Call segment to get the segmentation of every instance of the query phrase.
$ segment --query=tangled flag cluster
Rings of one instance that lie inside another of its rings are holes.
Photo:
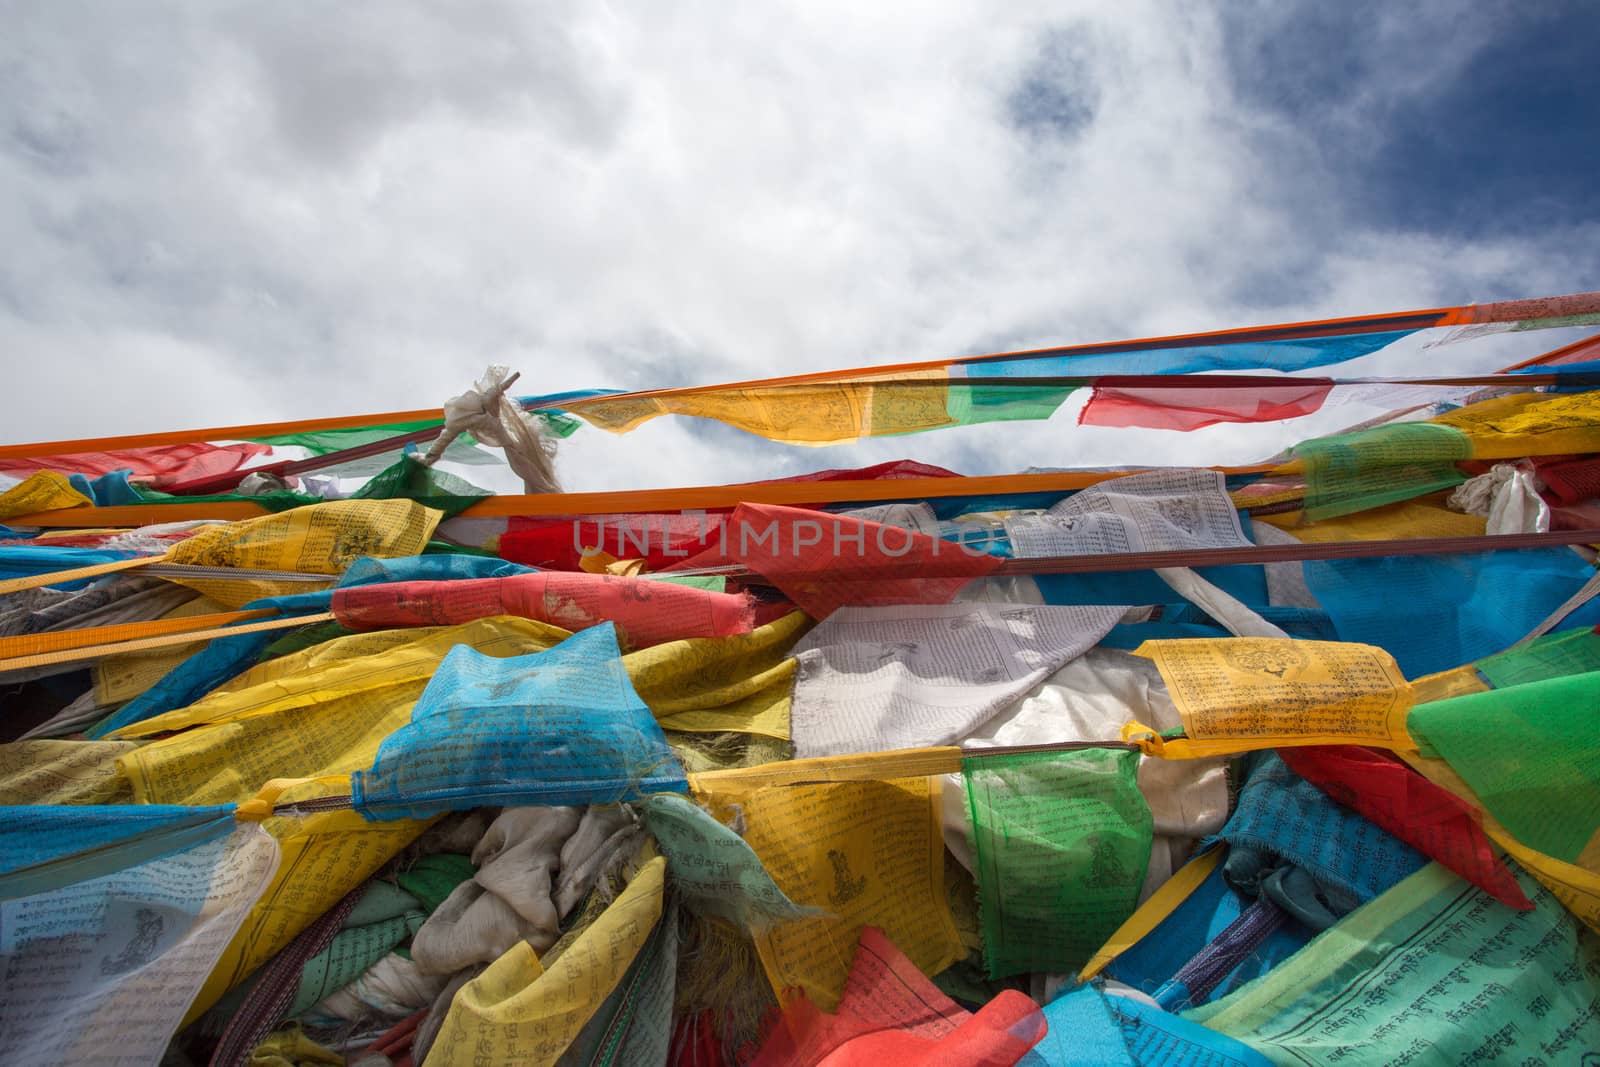
[[[1600,322],[1599,293],[668,390],[513,398],[503,369],[439,410],[0,447],[0,1063],[76,1065],[917,1064],[1576,1064],[1600,1044],[1600,435],[1600,334],[1494,375],[1369,379],[1306,376],[1428,329],[1462,342],[1487,332]],[[971,477],[909,461],[744,485],[574,494],[555,483],[554,444],[585,424],[620,433],[663,413],[714,419],[781,442],[822,444],[1001,419],[1048,418],[1072,390],[1088,390],[1081,423],[1175,430],[1291,417],[1355,398],[1393,413],[1252,467],[1074,471]],[[501,448],[529,492],[495,497],[471,484],[486,443]]]

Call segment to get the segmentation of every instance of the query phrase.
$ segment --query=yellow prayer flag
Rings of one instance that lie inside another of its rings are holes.
[[[1433,423],[1450,426],[1466,434],[1471,441],[1473,459],[1498,459],[1600,451],[1600,391],[1571,394],[1522,393],[1485,400],[1432,419]]]
[[[1414,697],[1414,704],[1418,705],[1452,697],[1487,691],[1491,687],[1483,681],[1474,664],[1468,664],[1411,680]]]
[[[39,470],[0,494],[0,522],[16,516],[82,506],[92,506],[94,502],[72,487],[67,477],[53,471]]]
[[[1479,536],[1485,532],[1485,517],[1453,511],[1443,505],[1446,493],[1433,495],[1325,519],[1302,525],[1302,512],[1260,516],[1254,519],[1290,532],[1301,542],[1331,542]]]
[[[736,388],[710,388],[667,392],[656,396],[595,397],[567,402],[566,407],[597,427],[620,434],[660,415],[671,414],[713,419],[775,441],[807,446],[850,442],[866,436],[906,433],[957,424],[949,409],[949,377],[943,368],[929,370],[888,372],[853,376],[848,380]]]
[[[420,554],[444,513],[409,500],[390,500],[342,500],[310,505],[258,518],[208,528],[175,545],[167,556],[170,563],[197,566],[280,571],[335,576],[362,556],[392,558]],[[261,579],[186,578],[177,580],[232,609],[258,597],[305,591],[323,586]]]
[[[775,992],[801,988],[826,1012],[836,1008],[862,926],[878,926],[924,973],[935,974],[965,954],[945,893],[943,844],[936,792],[929,777],[896,780],[778,787],[708,797],[715,804],[742,803],[747,828],[746,839],[777,884],[794,903],[822,908],[830,917],[781,923],[755,936],[757,949]]]
[[[555,1064],[633,965],[662,915],[666,860],[658,855],[643,866],[620,895],[545,969],[530,946],[521,941],[456,993],[427,1060],[429,1067],[475,1067],[484,1063],[534,1066]]]
[[[797,661],[787,654],[810,624],[804,613],[796,611],[746,634],[674,641],[625,654],[622,661],[639,695],[651,709],[664,729],[700,732],[738,731],[789,740],[790,691]]]
[[[131,783],[117,766],[117,760],[139,747],[131,741],[78,741],[41,739],[0,744],[0,804],[130,804],[134,799]]]
[[[1413,747],[1403,723],[1415,698],[1392,656],[1380,648],[1354,643],[1295,640],[1287,638],[1224,638],[1147,641],[1136,652],[1153,659],[1179,712],[1188,741],[1165,743],[1166,755],[1173,758],[1226,754],[1270,747],[1329,744],[1357,744]]]

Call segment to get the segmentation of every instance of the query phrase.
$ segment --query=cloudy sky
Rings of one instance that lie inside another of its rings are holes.
[[[781,4],[537,3],[0,3],[0,348],[7,372],[5,440],[22,441],[437,406],[496,361],[521,369],[528,393],[588,387],[649,388],[1020,348],[1599,289],[1600,29],[1581,1],[1518,4],[1321,2]],[[624,437],[586,428],[566,443],[562,476],[577,489],[736,481],[908,456],[978,474],[1040,466],[1248,460],[1361,417],[1347,408],[1285,425],[1179,435],[1075,428],[1071,403],[1050,423],[977,427],[824,449],[795,449],[694,420],[662,419]],[[1485,371],[1577,336],[1552,331],[1361,360],[1347,371]]]

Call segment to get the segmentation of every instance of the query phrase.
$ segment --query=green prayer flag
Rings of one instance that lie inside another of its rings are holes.
[[[444,512],[447,518],[457,515],[477,501],[492,494],[454,475],[426,466],[403,453],[396,462],[373,477],[352,494],[353,499],[409,499]]]
[[[442,417],[372,426],[272,435],[249,439],[255,442],[275,446],[296,446],[305,448],[318,456],[379,442],[425,429],[444,426]]]
[[[1536,908],[1518,913],[1433,862],[1341,921],[1274,969],[1214,1002],[1183,1014],[1185,1018],[1246,1042],[1277,1063],[1362,1067],[1395,1064],[1580,1064],[1586,1051],[1600,1048],[1600,938],[1567,912],[1546,887],[1513,864],[1511,869]]]
[[[1072,971],[1080,967],[1134,910],[1149,862],[1154,817],[1136,784],[1138,752],[1088,748],[1083,751],[966,757],[963,767],[972,826],[984,953],[990,979],[1034,971]]]
[[[666,582],[690,588],[702,589],[713,592],[726,592],[727,580],[724,576],[712,575],[642,574],[642,578]]]
[[[540,410],[529,413],[541,422],[544,430],[555,437],[563,439],[571,436],[584,423],[580,419],[564,411],[556,410]]]
[[[957,425],[969,425],[998,421],[1044,420],[1050,418],[1069,395],[1076,391],[1076,386],[1021,386],[998,384],[996,379],[952,379],[949,384],[947,398],[947,412]]]
[[[257,659],[257,663],[279,658],[328,641],[351,635],[357,632],[333,620],[294,629],[265,648]]]
[[[1423,755],[1444,759],[1473,789],[1486,807],[1520,842],[1561,860],[1574,863],[1600,824],[1600,715],[1600,673],[1591,672],[1543,680],[1419,705],[1408,714],[1407,729]]]
[[[1452,427],[1427,423],[1400,423],[1307,441],[1295,447],[1291,453],[1303,461],[1306,481],[1304,513],[1312,522],[1363,511],[1458,485],[1467,479],[1455,466],[1455,461],[1469,459],[1473,453],[1470,438]]]
[[[418,910],[375,922],[342,928],[326,948],[308,961],[302,971],[301,979],[287,1015],[291,1017],[298,1016],[333,993],[349,985],[398,946],[408,941],[426,918]]]
[[[1486,682],[1497,689],[1558,677],[1600,670],[1600,637],[1589,626],[1578,629],[1549,634],[1529,643],[1483,659],[1475,664],[1476,669]]]
[[[323,502],[322,498],[306,493],[287,489],[255,494],[243,494],[234,492],[192,495],[175,495],[136,485],[130,486],[143,503],[160,504],[178,503],[187,504],[201,504],[219,502],[247,502],[256,504],[274,513]],[[249,472],[240,472],[241,477]]]

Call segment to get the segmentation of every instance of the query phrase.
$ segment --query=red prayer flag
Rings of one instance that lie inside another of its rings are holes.
[[[1545,484],[1547,502],[1557,505],[1571,505],[1600,497],[1600,458],[1590,457],[1575,458],[1558,457],[1554,458],[1536,458],[1531,461],[1534,471]]]
[[[1285,378],[1283,383],[1242,388],[1203,383],[1206,376],[1197,376],[1193,385],[1151,387],[1147,378],[1136,377],[1123,379],[1108,376],[1097,379],[1092,395],[1078,418],[1081,425],[1159,429],[1186,431],[1221,423],[1251,423],[1281,420],[1314,413],[1321,407],[1333,387],[1332,380],[1313,378]]]
[[[716,544],[726,514],[683,515],[668,513],[642,513],[570,517],[512,517],[498,543],[498,555],[509,561],[552,570],[580,571],[585,553],[604,552],[618,559],[645,559],[647,571],[667,568]]]
[[[45,456],[8,458],[0,463],[0,473],[21,478],[41,469],[67,474],[78,473],[96,477],[118,470],[130,470],[137,480],[158,488],[182,480],[192,480],[239,470],[251,458],[272,451],[267,445],[246,442],[226,445],[186,444]]]
[[[503,614],[533,619],[575,631],[612,620],[621,642],[632,650],[684,638],[717,637],[750,632],[755,620],[750,597],[698,589],[652,579],[581,573],[546,572],[495,578],[443,581],[411,581],[335,589],[332,610],[340,623],[355,630],[369,630],[407,626],[454,625]]]
[[[1338,802],[1350,808],[1517,911],[1534,908],[1495,851],[1469,803],[1432,782],[1388,754],[1357,746],[1316,746],[1277,750],[1287,766]]]
[[[648,570],[655,571],[682,564],[683,560],[715,547],[721,539],[721,530],[731,509],[713,509],[703,513],[646,513],[559,517],[518,516],[509,518],[507,529],[498,542],[498,555],[507,560],[541,568],[569,571],[581,570],[585,550],[599,550],[619,559],[644,559]],[[954,471],[905,459],[854,469],[829,469],[791,477],[736,484],[743,485],[822,482],[845,480],[898,480],[912,478],[959,477]]]
[[[877,927],[863,927],[836,1015],[823,1014],[804,993],[791,1000],[748,1067],[885,1067],[889,1064],[917,1067],[1011,1067],[1045,1036],[1047,1025],[1042,1013],[1029,997],[1015,990],[1004,990],[973,1015],[952,1001],[912,964]]]
[[[773,505],[740,504],[721,527],[718,545],[670,570],[686,570],[739,565],[763,576],[812,617],[820,620],[844,605],[864,606],[948,603],[970,580],[996,572],[1002,560],[957,543],[895,527],[846,516]],[[938,560],[941,577],[921,577],[918,572]]]
[[[901,459],[858,468],[846,468],[830,469],[805,474],[738,484],[749,485],[860,480],[891,480],[961,476],[945,468],[907,459]]]

